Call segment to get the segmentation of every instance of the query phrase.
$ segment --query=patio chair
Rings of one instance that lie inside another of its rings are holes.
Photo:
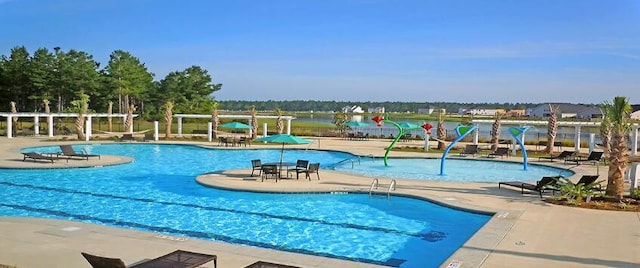
[[[320,180],[319,176],[319,172],[318,172],[320,164],[318,163],[312,163],[307,166],[309,167],[303,170],[296,170],[296,179],[299,179],[299,174],[303,173],[308,180],[310,181],[310,174],[315,173],[317,176],[318,180]]]
[[[280,178],[280,174],[278,170],[278,166],[276,165],[262,165],[261,168],[262,175],[261,176],[261,181],[265,181],[264,180],[269,178],[270,177],[274,178],[276,181],[277,183],[279,176]]]
[[[62,156],[66,156],[70,158],[73,157],[78,157],[87,160],[91,157],[98,157],[98,159],[101,159],[101,156],[96,154],[87,154],[86,152],[82,151],[75,151],[72,146],[73,145],[60,145],[60,148],[62,152],[61,154]]]
[[[475,156],[478,152],[479,151],[478,146],[477,144],[469,144],[467,145],[466,145],[464,150],[458,155],[462,156],[471,155]]]
[[[275,263],[268,262],[262,261],[258,261],[248,266],[245,266],[245,268],[299,268],[301,267],[295,266],[287,265]]]
[[[254,171],[258,170],[259,172],[258,176],[261,176],[262,172],[262,164],[260,159],[253,159],[255,160],[251,160],[252,170],[251,177],[253,177]]]
[[[307,160],[297,160],[295,167],[287,170],[287,173],[294,173],[292,172],[298,173],[307,169],[308,169],[309,163],[309,161]]]
[[[559,181],[560,175],[555,177],[544,177],[539,181],[537,181],[535,185],[528,183],[520,181],[499,182],[499,190],[502,185],[506,185],[515,187],[521,189],[521,193],[524,194],[524,189],[528,190],[538,192],[542,199],[542,193],[546,190],[550,190],[554,192],[559,190],[553,186]]]
[[[177,250],[175,251],[157,258],[131,265],[129,268],[146,268],[169,267],[198,267],[213,260],[213,268],[217,267],[217,256],[214,255],[192,252],[181,250]],[[98,256],[82,252],[81,255],[90,263],[93,268],[128,268],[121,259],[115,258],[110,258]]]
[[[35,162],[38,160],[50,161],[52,164],[54,161],[60,159],[57,157],[49,156],[38,153],[32,152],[28,152],[26,153],[22,153],[23,155],[23,161],[26,161],[27,159],[31,159]]]
[[[572,162],[576,164],[576,165],[580,165],[582,163],[591,163],[595,165],[599,163],[602,158],[603,154],[603,152],[597,151],[592,151],[588,156],[586,159],[584,159],[578,156],[574,156],[573,158],[566,158],[565,160],[565,164],[569,162]]]
[[[555,159],[564,160],[571,157],[575,155],[575,152],[573,151],[565,151],[567,150],[563,151],[560,154],[556,155],[544,156],[538,157],[539,161],[543,159],[550,160],[552,163]]]
[[[499,156],[502,158],[504,158],[504,156],[509,156],[509,148],[505,147],[499,147],[493,152],[488,154],[487,157],[494,158]]]

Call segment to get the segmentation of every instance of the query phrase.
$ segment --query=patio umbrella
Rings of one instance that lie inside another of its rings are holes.
[[[232,122],[228,123],[220,125],[220,128],[225,128],[237,130],[240,129],[251,129],[251,126],[240,122]]]
[[[280,161],[281,165],[283,161],[284,145],[287,144],[308,144],[312,142],[309,140],[295,136],[287,134],[276,134],[278,135],[274,135],[263,137],[256,139],[256,141],[266,142],[271,143],[281,143],[282,145]]]
[[[403,128],[404,129],[411,129],[418,128],[419,126],[419,125],[407,122],[403,122],[399,123],[399,126]]]
[[[240,122],[229,122],[231,123],[227,123],[219,126],[222,128],[239,129],[251,129],[251,126],[248,125]]]
[[[369,124],[367,123],[362,122],[358,121],[352,121],[347,123],[344,125],[351,127],[362,127],[369,126]]]
[[[344,125],[347,126],[354,128],[357,127],[364,127],[369,125],[368,123],[357,121],[351,121],[347,123]],[[356,134],[355,129],[353,133],[352,132],[353,138],[356,138]]]

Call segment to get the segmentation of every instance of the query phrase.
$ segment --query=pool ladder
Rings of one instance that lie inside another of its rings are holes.
[[[370,198],[373,194],[375,189],[378,189],[380,185],[379,184],[379,180],[376,178],[374,178],[371,184],[369,194]],[[390,197],[390,193],[393,189],[395,192],[397,182],[396,181],[395,179],[392,179],[387,189],[387,193],[386,194],[388,199]]]

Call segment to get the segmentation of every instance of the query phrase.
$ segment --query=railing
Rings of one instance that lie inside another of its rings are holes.
[[[393,189],[395,192],[396,186],[396,181],[397,180],[393,179],[390,184],[387,192],[387,196],[389,199],[390,195],[390,191]]]
[[[371,196],[374,189],[377,189],[379,184],[379,180],[376,178],[374,178],[371,184],[370,190],[369,192],[369,196]]]
[[[376,178],[374,178],[372,182],[370,187],[369,196],[371,197],[373,194],[374,189],[378,189],[379,185],[379,180]],[[396,185],[397,183],[395,179],[391,180],[391,181],[387,190],[387,198],[390,198],[390,193],[393,189],[394,192],[396,189]]]

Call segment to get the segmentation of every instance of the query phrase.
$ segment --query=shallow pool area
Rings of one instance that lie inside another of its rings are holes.
[[[475,158],[471,159],[445,159],[444,175],[440,175],[441,159],[419,158],[388,158],[388,166],[385,166],[382,158],[360,157],[341,162],[334,166],[335,170],[379,178],[393,178],[446,181],[469,182],[493,182],[518,180],[519,181],[536,181],[545,176],[556,176],[561,175],[567,177],[573,175],[573,171],[554,167],[529,163],[526,172],[522,163],[499,161]]]
[[[95,154],[132,156],[136,161],[128,164],[95,168],[61,169],[2,169],[0,179],[0,215],[64,219],[244,245],[268,248],[398,267],[437,267],[462,245],[490,219],[492,215],[469,212],[445,207],[420,199],[394,196],[390,198],[351,193],[277,194],[228,191],[205,187],[196,183],[194,178],[199,174],[230,169],[249,169],[251,159],[261,159],[266,162],[279,160],[281,150],[267,149],[233,150],[211,149],[184,145],[132,144],[74,145]],[[328,168],[354,156],[348,153],[310,150],[285,150],[284,160],[308,159]],[[24,149],[35,151],[57,151],[56,147]]]

